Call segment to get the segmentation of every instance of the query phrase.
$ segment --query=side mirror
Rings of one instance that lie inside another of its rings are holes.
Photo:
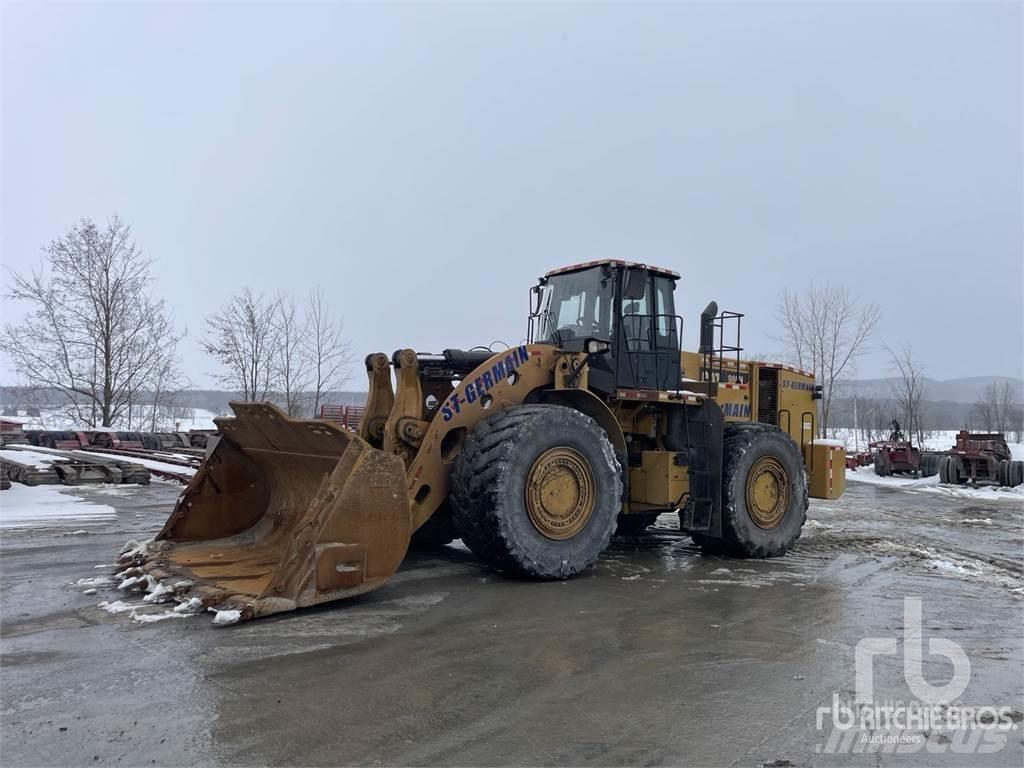
[[[637,300],[641,299],[645,296],[647,291],[648,273],[646,269],[640,268],[631,268],[626,271],[623,293],[623,298],[631,300]]]
[[[542,284],[534,285],[530,290],[530,314],[535,315],[539,314],[541,302],[542,290]]]

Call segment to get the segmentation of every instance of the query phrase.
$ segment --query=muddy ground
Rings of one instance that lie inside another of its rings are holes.
[[[937,732],[904,753],[828,748],[829,724],[819,730],[815,710],[854,692],[854,646],[865,637],[903,637],[905,595],[922,598],[925,638],[945,637],[963,646],[971,662],[970,682],[959,700],[966,706],[1005,706],[1024,711],[1024,511],[1018,503],[973,503],[855,484],[839,502],[812,501],[806,533],[790,556],[765,562],[703,557],[666,515],[645,539],[617,540],[595,568],[569,583],[532,583],[505,579],[486,570],[457,545],[432,555],[412,555],[388,586],[350,602],[223,628],[211,627],[209,615],[144,624],[100,610],[97,603],[118,598],[111,586],[89,595],[77,581],[106,573],[124,540],[152,536],[164,520],[180,487],[156,483],[128,494],[86,489],[75,492],[117,508],[116,521],[2,533],[2,607],[0,761],[6,765],[356,764],[365,765],[1022,765],[1024,737],[1019,725],[988,751],[953,752],[951,739]],[[910,700],[900,654],[875,660],[874,700]],[[941,658],[926,657],[923,673],[937,686],[952,673]]]

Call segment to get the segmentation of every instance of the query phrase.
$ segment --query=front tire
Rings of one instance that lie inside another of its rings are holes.
[[[491,416],[474,428],[456,461],[452,477],[452,504],[455,524],[465,544],[485,563],[506,574],[543,579],[568,579],[591,565],[607,546],[616,526],[622,495],[621,468],[607,434],[594,420],[578,411],[557,404],[520,405]]]

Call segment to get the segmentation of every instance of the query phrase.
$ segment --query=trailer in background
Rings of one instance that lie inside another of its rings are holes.
[[[940,483],[958,485],[969,483],[1013,487],[1024,483],[1024,462],[1014,460],[1002,433],[973,433],[963,429],[957,434],[955,445],[939,461]]]

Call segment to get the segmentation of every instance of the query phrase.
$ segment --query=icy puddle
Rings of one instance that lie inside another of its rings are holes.
[[[10,489],[0,492],[0,530],[45,527],[75,527],[85,523],[111,521],[116,517],[115,508],[104,504],[97,504],[72,494],[63,486],[28,486],[15,482]]]

